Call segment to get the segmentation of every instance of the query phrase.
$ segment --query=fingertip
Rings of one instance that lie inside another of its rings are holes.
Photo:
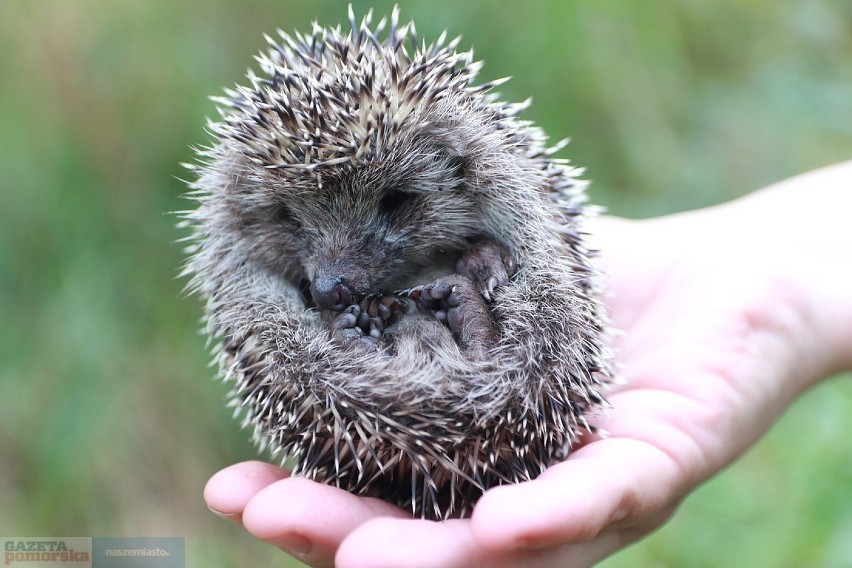
[[[208,507],[214,513],[224,518],[235,521],[239,521],[247,504],[260,491],[274,482],[289,476],[290,472],[267,463],[258,461],[250,461],[240,463],[227,467],[213,475],[206,484],[203,493],[203,497]]]
[[[438,565],[447,568],[459,568],[471,566],[492,566],[482,555],[482,551],[475,546],[469,532],[468,521],[458,519],[441,522],[411,519],[376,518],[361,525],[342,542],[335,557],[335,566],[342,568],[379,568],[403,566],[410,568],[431,568]]]
[[[303,478],[289,477],[262,489],[246,504],[243,514],[243,525],[248,532],[257,538],[272,543],[297,528],[300,521],[309,523],[320,507],[310,505],[314,482]]]
[[[471,519],[471,529],[473,537],[478,544],[485,549],[496,552],[503,552],[511,550],[536,547],[541,537],[543,517],[541,513],[542,507],[538,492],[530,490],[526,483],[516,485],[496,487],[486,492],[475,506]],[[553,497],[549,495],[547,501],[553,503]]]
[[[495,488],[486,492],[473,510],[471,532],[479,547],[492,551],[527,550],[559,545],[589,542],[608,529],[619,529],[635,524],[637,519],[655,518],[669,503],[678,479],[678,470],[663,452],[645,443],[627,439],[611,438],[582,447],[566,461],[553,466],[533,481]]]
[[[319,545],[309,534],[311,525],[315,524],[317,515],[321,511],[321,507],[311,506],[314,482],[302,478],[288,477],[270,485],[258,492],[245,506],[242,517],[242,524],[245,530],[255,538],[278,547],[294,557],[306,562],[314,562],[327,561],[334,551]]]
[[[586,542],[597,536],[607,522],[613,498],[608,493],[615,491],[616,486],[597,461],[586,459],[571,459],[551,467],[536,480],[510,485],[495,487],[484,494],[474,509],[472,516],[472,534],[478,544],[488,550],[498,552],[546,547],[558,544]]]
[[[315,564],[329,564],[342,540],[361,524],[377,516],[405,517],[406,513],[388,503],[372,498],[359,497],[336,487],[298,477],[289,477],[272,484],[255,495],[245,507],[242,519],[243,527],[254,537],[279,547],[303,561]]]
[[[375,544],[386,541],[393,542],[396,537],[393,523],[389,523],[383,519],[375,519],[364,523],[347,536],[340,544],[334,558],[334,564],[340,568],[380,568],[386,559],[383,553],[387,550],[382,546]]]
[[[511,517],[506,515],[506,506],[507,500],[504,496],[507,486],[499,486],[489,490],[480,497],[475,506],[471,515],[471,531],[475,541],[485,548],[491,550],[498,551],[512,548],[511,535],[507,534],[506,519]]]

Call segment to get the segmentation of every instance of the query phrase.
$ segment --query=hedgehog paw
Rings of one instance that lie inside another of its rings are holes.
[[[469,277],[459,274],[452,274],[439,278],[428,284],[412,289],[411,296],[423,310],[432,312],[437,319],[447,324],[461,347],[467,350],[481,350],[489,347],[497,341],[498,330],[483,297],[475,284]]]
[[[369,319],[365,328],[359,325],[363,310],[356,304],[349,307],[335,317],[331,325],[331,333],[333,340],[344,347],[365,352],[375,352],[379,350],[379,342],[381,335],[381,328],[374,335]]]
[[[473,281],[482,297],[488,302],[492,301],[493,292],[498,287],[506,285],[514,274],[516,269],[515,261],[504,247],[492,241],[484,239],[473,244],[470,248],[457,262],[456,268],[457,272]]]
[[[380,336],[384,328],[397,322],[412,309],[411,302],[404,298],[393,296],[370,295],[364,298],[357,307],[361,309],[357,317],[357,326],[366,334],[376,335]]]

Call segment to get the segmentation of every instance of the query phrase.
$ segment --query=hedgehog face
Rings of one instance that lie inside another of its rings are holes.
[[[326,175],[328,181],[310,191],[294,192],[285,190],[278,193],[271,221],[273,225],[264,234],[280,233],[274,241],[253,243],[257,246],[280,246],[279,254],[288,256],[285,260],[286,265],[296,265],[303,289],[307,288],[313,304],[323,309],[340,311],[364,295],[377,292],[388,293],[422,280],[423,268],[452,267],[468,239],[475,236],[479,227],[476,199],[464,182],[460,159],[433,145],[408,150],[407,158],[391,166],[395,171],[389,172],[387,164],[368,163],[352,171],[335,172],[342,175]]]
[[[419,46],[412,35],[411,54],[404,44],[409,28],[399,28],[394,11],[387,40],[379,41],[365,26],[353,27],[357,37],[343,35],[339,29],[316,29],[316,37],[286,38],[288,49],[271,41],[271,48],[257,58],[264,77],[249,73],[251,86],[225,90],[226,97],[216,97],[223,120],[207,124],[221,144],[200,154],[210,159],[207,178],[196,185],[203,190],[216,189],[226,211],[221,216],[229,227],[212,229],[220,217],[207,214],[210,231],[218,235],[236,231],[239,243],[226,245],[238,257],[252,259],[262,269],[279,274],[304,292],[309,305],[339,311],[364,294],[389,292],[425,281],[424,266],[436,274],[449,272],[468,240],[485,235],[488,216],[493,234],[507,232],[505,220],[517,214],[510,206],[504,215],[494,215],[495,203],[486,208],[481,192],[483,173],[503,173],[510,183],[491,183],[496,186],[540,187],[541,179],[525,180],[514,158],[529,150],[535,155],[539,133],[514,117],[526,104],[507,105],[485,95],[496,83],[472,85],[479,66],[470,52],[456,53],[457,40]],[[494,156],[501,153],[507,157],[504,164],[495,166]]]

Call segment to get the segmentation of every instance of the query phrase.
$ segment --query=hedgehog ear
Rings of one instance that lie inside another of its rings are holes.
[[[469,161],[468,156],[464,155],[449,153],[449,159],[450,169],[455,177],[459,179],[465,179],[468,177]]]
[[[435,128],[428,133],[430,137],[446,155],[449,165],[449,169],[455,177],[463,179],[467,177],[470,163],[470,158],[466,142],[459,136],[457,129],[441,128],[442,129]]]

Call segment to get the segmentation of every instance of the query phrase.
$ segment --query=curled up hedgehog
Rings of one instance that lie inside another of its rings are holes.
[[[216,98],[222,119],[208,125],[216,141],[200,151],[191,194],[199,206],[184,217],[192,232],[186,269],[191,288],[206,300],[206,322],[224,378],[233,383],[232,399],[260,445],[293,460],[294,474],[393,502],[423,518],[440,519],[467,515],[482,492],[495,485],[531,480],[566,455],[582,432],[591,429],[585,416],[604,402],[602,392],[610,374],[604,311],[597,298],[596,275],[583,240],[585,185],[566,161],[553,159],[542,130],[517,117],[527,104],[504,104],[491,92],[496,83],[473,84],[480,65],[443,35],[433,44],[419,43],[413,24],[398,25],[398,10],[372,28],[370,13],[357,25],[350,6],[351,31],[315,26],[311,35],[280,33],[257,59],[261,73],[248,72],[249,83]]]

